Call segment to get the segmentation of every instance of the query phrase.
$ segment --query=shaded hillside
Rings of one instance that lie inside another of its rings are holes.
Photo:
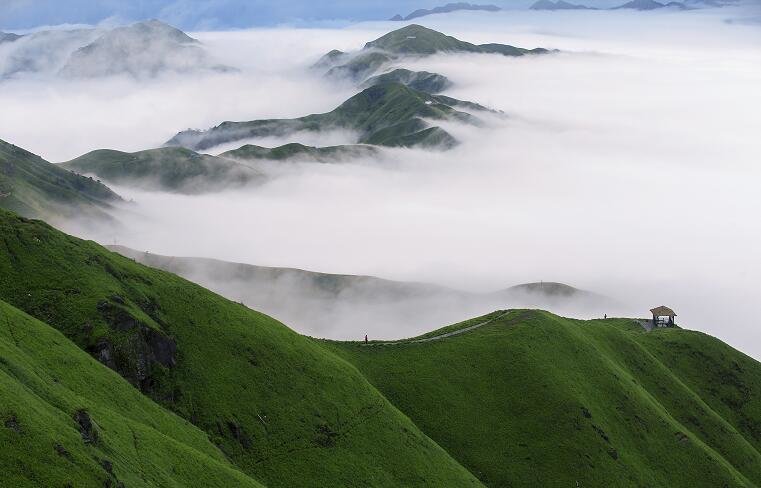
[[[367,42],[362,50],[378,50],[396,55],[413,55],[422,56],[440,53],[496,53],[514,56],[520,56],[528,54],[534,54],[547,53],[545,48],[527,49],[501,44],[488,44],[476,45],[416,24],[412,24],[391,32],[373,41]]]
[[[385,399],[354,368],[310,339],[300,336],[273,319],[228,300],[169,273],[148,268],[90,242],[70,237],[38,221],[29,221],[0,210],[0,298],[51,325],[148,396],[203,430],[236,467],[270,487],[356,486],[360,481],[363,486],[480,486],[472,476]]]
[[[327,70],[327,76],[344,77],[360,82],[386,68],[393,62],[399,61],[406,57],[422,57],[442,53],[462,53],[501,54],[507,56],[520,56],[534,54],[544,54],[550,52],[543,48],[527,49],[496,43],[478,45],[460,40],[437,31],[415,24],[411,24],[391,32],[373,41],[367,42],[361,51],[349,54],[334,50],[321,58],[315,66]]]
[[[526,284],[488,293],[473,293],[425,283],[395,281],[368,276],[322,273],[298,269],[258,266],[203,258],[173,257],[138,251],[120,246],[108,246],[113,250],[147,265],[172,272],[234,300],[276,317],[307,335],[336,338],[362,337],[367,333],[372,338],[398,338],[425,331],[439,324],[459,320],[501,307],[538,307],[566,313],[581,313],[588,317],[612,312],[616,307],[611,298],[557,283]]]
[[[386,83],[367,88],[343,103],[331,112],[311,115],[295,119],[276,119],[241,122],[226,122],[205,131],[192,130],[181,132],[166,143],[170,146],[181,146],[196,150],[203,150],[222,144],[245,139],[276,136],[282,137],[301,131],[315,132],[338,129],[354,131],[358,134],[356,143],[387,146],[413,146],[447,148],[457,143],[452,136],[439,127],[429,125],[425,120],[443,120],[477,124],[477,119],[466,111],[478,106],[446,97],[427,94],[396,83]]]
[[[56,330],[0,301],[0,422],[0,442],[4,448],[0,452],[0,485],[5,487],[102,486],[148,487],[153,486],[258,487],[262,486],[234,468],[203,432],[149,400],[115,373],[89,356]]]
[[[431,94],[439,93],[450,87],[452,84],[450,80],[444,76],[436,73],[432,73],[424,71],[413,71],[405,69],[394,69],[394,70],[371,77],[362,83],[361,87],[364,88],[384,83],[400,83],[416,90]]]
[[[96,150],[72,160],[61,164],[62,167],[85,174],[93,174],[102,179],[114,184],[139,187],[148,190],[157,190],[192,194],[243,186],[261,179],[263,174],[254,169],[225,158],[202,154],[183,148],[174,147],[153,149],[132,153],[110,150]]]
[[[165,145],[185,147],[194,150],[207,150],[216,146],[237,141],[267,137],[287,137],[300,132],[315,132],[331,130],[345,130],[358,134],[354,144],[449,149],[457,144],[455,138],[445,130],[428,122],[439,120],[479,123],[471,112],[488,110],[477,104],[431,94],[439,92],[449,86],[449,80],[439,74],[398,69],[380,74],[391,62],[410,55],[419,56],[443,52],[478,53],[497,53],[509,56],[547,53],[546,49],[539,48],[529,50],[501,44],[474,45],[417,25],[410,25],[370,42],[358,53],[348,54],[334,49],[314,64],[315,69],[326,70],[328,76],[348,77],[357,82],[366,81],[361,92],[347,100],[331,112],[311,115],[293,119],[273,119],[236,122],[227,121],[207,130],[185,130],[175,135]]]
[[[75,174],[45,160],[21,148],[0,140],[0,207],[28,217],[45,218],[55,222],[76,217],[84,219],[109,219],[108,212],[112,204],[121,201],[120,197],[100,182]]]
[[[647,333],[635,321],[625,319],[585,321],[565,319],[545,312],[518,310],[499,312],[441,330],[446,333],[484,323],[481,327],[436,341],[374,345],[330,342],[325,344],[354,364],[398,407],[487,486],[592,486],[747,487],[761,484],[761,364],[717,340],[700,333],[677,329],[662,329]]]
[[[250,160],[305,161],[325,163],[332,163],[379,156],[380,152],[377,148],[367,145],[345,145],[321,147],[308,146],[297,143],[291,143],[279,147],[269,148],[249,144],[233,150],[222,153],[220,157],[246,161]]]

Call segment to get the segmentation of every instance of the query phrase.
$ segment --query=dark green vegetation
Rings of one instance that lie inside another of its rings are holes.
[[[659,486],[678,487],[757,486],[761,479],[761,364],[705,334],[678,329],[660,329],[649,333],[630,319],[582,321],[561,318],[546,312],[517,310],[459,324],[426,336],[452,331],[491,319],[488,324],[462,334],[428,342],[379,345],[326,342],[328,346],[357,366],[379,390],[433,439],[488,486]]]
[[[329,163],[345,161],[367,157],[377,157],[380,152],[377,148],[367,145],[345,145],[322,147],[307,146],[299,143],[291,143],[279,147],[269,148],[253,145],[245,145],[237,149],[220,154],[220,157],[242,160],[255,160],[259,159],[283,161],[287,160],[306,161],[314,161],[324,163]]]
[[[299,335],[273,319],[228,300],[169,273],[151,269],[94,244],[68,236],[38,221],[29,221],[0,210],[0,298],[54,328],[131,383],[144,394],[201,429],[235,467],[269,487],[366,486],[480,486],[477,480],[387,401],[355,368],[314,341]],[[43,425],[33,426],[35,410],[17,402],[6,414],[6,429],[15,430],[15,423],[31,432],[43,432],[27,449],[41,453],[60,441],[84,464],[83,451],[73,449],[71,431],[44,435]],[[106,433],[108,442],[120,442],[125,425],[113,427],[94,405],[83,400],[72,407],[93,409],[92,417]],[[6,449],[2,450],[4,476],[23,477],[24,467],[10,461],[17,455]],[[121,404],[114,392],[114,401],[102,406],[126,417],[131,404]],[[60,429],[71,415],[71,406],[62,404],[57,425]],[[151,446],[140,447],[139,436],[135,456],[151,457]],[[119,480],[128,478],[121,465],[115,470]],[[49,355],[49,348],[40,348],[28,354]],[[155,461],[161,466],[172,462],[169,457]],[[199,481],[188,486],[207,486],[199,475]]]
[[[0,470],[0,487],[117,486],[134,487],[165,486],[236,486],[257,487],[261,485],[234,468],[207,436],[188,422],[162,408],[135,389],[117,374],[95,360],[53,328],[0,301],[0,438],[2,466]]]
[[[328,66],[331,68],[326,72],[326,76],[337,79],[344,78],[357,82],[363,80],[379,71],[394,60],[394,56],[387,53],[376,51],[370,51],[366,52],[361,52],[356,54],[330,58],[323,57],[318,61],[317,66]],[[349,60],[343,64],[335,65],[333,63],[347,59]]]
[[[497,53],[512,56],[519,56],[527,54],[537,54],[549,52],[544,48],[527,49],[501,44],[488,44],[478,45],[463,41],[420,25],[412,24],[391,32],[373,41],[366,43],[364,50],[379,50],[399,55],[430,55],[438,53]]]
[[[432,73],[425,71],[414,71],[399,68],[379,75],[374,76],[368,79],[361,85],[363,88],[384,83],[400,83],[416,90],[427,93],[432,94],[440,93],[453,84],[444,76],[436,73]]]
[[[87,174],[93,174],[111,183],[130,186],[137,186],[149,190],[158,190],[183,193],[199,193],[219,190],[232,187],[239,187],[261,179],[263,175],[256,170],[226,158],[200,154],[184,148],[172,147],[154,149],[131,153],[112,150],[96,150],[62,164],[65,168]]]
[[[531,54],[544,54],[550,52],[544,48],[527,49],[496,43],[478,45],[463,41],[417,24],[412,24],[391,32],[373,41],[366,43],[363,49],[353,55],[334,50],[321,58],[315,66],[324,69],[329,68],[326,75],[334,77],[345,77],[355,81],[361,81],[370,76],[377,73],[392,62],[399,61],[406,57],[422,57],[442,53],[501,54],[507,56],[521,56]],[[398,82],[405,82],[402,77]]]
[[[474,124],[479,122],[473,115],[457,109],[474,111],[481,106],[446,97],[424,93],[397,83],[386,83],[367,88],[349,99],[331,112],[311,115],[295,119],[277,119],[242,122],[225,122],[206,131],[187,131],[179,133],[166,144],[172,146],[181,146],[196,150],[203,150],[225,143],[248,138],[275,136],[284,136],[301,131],[317,131],[340,129],[355,131],[358,135],[357,143],[388,146],[411,146],[448,148],[456,144],[454,138],[441,128],[429,125],[425,120],[449,120]]]
[[[327,71],[328,76],[345,77],[362,84],[363,91],[349,99],[331,112],[292,119],[274,119],[239,122],[227,121],[205,131],[191,130],[180,132],[167,142],[167,146],[180,146],[195,150],[205,150],[222,144],[250,138],[267,137],[286,137],[300,131],[316,132],[331,130],[349,130],[359,134],[355,143],[371,145],[449,149],[458,142],[442,128],[429,125],[425,120],[452,120],[474,124],[478,120],[466,111],[482,111],[487,109],[477,104],[435,95],[450,86],[449,80],[440,74],[397,69],[381,74],[382,69],[406,56],[423,56],[439,53],[495,53],[511,56],[547,53],[546,49],[525,49],[499,44],[475,45],[418,25],[409,25],[367,43],[360,52],[351,55],[334,49],[315,63],[314,68]],[[270,150],[249,147],[242,153],[254,153],[256,158],[262,155],[274,155],[272,159],[280,159],[279,152],[289,155],[295,151],[314,157],[334,152],[334,148],[305,148],[299,145],[288,145]]]
[[[44,218],[56,222],[77,217],[104,220],[109,218],[107,213],[113,203],[121,201],[120,197],[100,182],[75,174],[45,160],[23,149],[0,140],[0,208],[8,209],[28,217]]]
[[[0,418],[1,461],[0,486],[256,486],[283,487],[340,486],[588,486],[749,487],[761,484],[761,364],[707,335],[676,328],[647,332],[633,319],[580,321],[532,310],[499,311],[407,340],[371,344],[319,341],[300,336],[278,322],[169,273],[149,268],[92,243],[70,237],[44,224],[0,210]],[[573,289],[557,284],[532,284],[526,290],[568,295]],[[339,293],[339,275],[325,275],[325,291]]]

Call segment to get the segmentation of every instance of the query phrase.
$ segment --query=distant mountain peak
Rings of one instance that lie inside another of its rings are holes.
[[[453,3],[449,3],[443,6],[435,7],[431,9],[418,9],[404,17],[398,14],[391,18],[392,21],[399,21],[410,20],[421,17],[434,14],[447,13],[458,11],[463,11],[467,10],[472,11],[490,11],[492,12],[501,10],[499,6],[493,5],[472,4],[464,2],[457,2]]]
[[[647,10],[652,10],[659,9],[665,7],[665,4],[658,2],[654,0],[632,0],[617,7],[614,9],[622,9]]]
[[[559,0],[555,2],[551,0],[539,0],[533,4],[529,9],[536,10],[584,10],[591,9],[593,8],[583,5],[570,3],[563,0]]]
[[[115,28],[104,33],[92,42],[72,53],[68,61],[61,71],[63,75],[71,77],[95,77],[127,74],[137,78],[153,77],[165,72],[188,72],[200,70],[228,70],[229,68],[213,64],[200,42],[176,28],[154,19]]]
[[[12,42],[22,37],[21,35],[16,34],[12,33],[8,33],[0,31],[0,44],[4,43],[5,42]]]

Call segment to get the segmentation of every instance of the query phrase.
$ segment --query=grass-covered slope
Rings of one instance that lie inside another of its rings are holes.
[[[84,487],[120,486],[137,487],[164,486],[239,486],[256,487],[260,485],[233,467],[202,431],[162,408],[141,394],[115,373],[89,356],[56,330],[0,301],[0,446],[0,486],[9,487],[71,486]]]
[[[384,83],[400,83],[409,87],[415,90],[431,94],[440,93],[452,85],[451,81],[441,74],[424,71],[413,71],[406,69],[399,68],[371,77],[362,84],[362,88]]]
[[[262,178],[262,174],[254,169],[225,158],[202,154],[183,148],[172,147],[146,150],[133,153],[110,150],[95,150],[70,161],[61,164],[62,167],[85,174],[93,174],[110,183],[129,186],[138,186],[143,189],[167,191],[193,194],[246,185]]]
[[[547,50],[542,48],[530,49],[519,48],[512,46],[500,44],[490,44],[478,45],[463,41],[417,24],[412,24],[391,32],[373,41],[366,43],[364,50],[379,50],[400,55],[430,55],[438,53],[496,53],[513,56],[519,56],[527,54],[547,53]]]
[[[761,364],[707,335],[679,329],[662,329],[648,333],[632,320],[583,321],[564,319],[545,312],[517,310],[454,326],[426,337],[465,328],[492,318],[485,326],[439,340],[366,346],[356,343],[325,343],[354,364],[401,410],[487,486],[627,486],[700,487],[759,486],[761,476]]]
[[[407,57],[423,57],[441,53],[499,54],[507,56],[518,56],[549,53],[547,49],[542,48],[528,49],[502,44],[493,43],[478,45],[460,40],[437,31],[415,24],[411,24],[388,33],[373,41],[368,42],[362,49],[355,53],[345,53],[334,50],[322,57],[314,66],[319,69],[327,69],[326,74],[331,77],[342,77],[357,81],[361,81],[375,74],[392,63],[400,61]],[[411,86],[415,79],[408,77],[399,77],[398,81]],[[425,76],[422,71],[419,76]]]
[[[52,221],[77,217],[106,219],[108,211],[112,204],[121,200],[119,196],[101,183],[63,169],[21,148],[0,140],[0,208],[11,210],[27,217],[46,218]]]
[[[146,267],[92,243],[70,237],[41,222],[25,220],[7,212],[0,212],[0,298],[54,327],[163,406],[201,428],[235,466],[270,487],[357,486],[479,486],[478,481],[394,407],[352,366],[312,340],[299,335],[276,321],[173,275]]]
[[[309,146],[297,143],[291,143],[273,148],[270,148],[248,144],[236,149],[220,154],[221,157],[245,161],[251,160],[300,161],[305,161],[325,163],[332,163],[377,156],[380,152],[377,148],[367,145],[346,145],[319,147]]]
[[[311,115],[295,119],[278,119],[241,122],[226,122],[205,131],[183,131],[167,142],[168,146],[181,146],[196,150],[201,150],[242,139],[273,136],[284,136],[300,131],[315,131],[341,129],[353,131],[359,135],[356,143],[392,146],[427,146],[450,147],[456,142],[449,134],[437,127],[431,127],[424,120],[453,120],[473,124],[478,120],[466,111],[476,111],[480,106],[447,97],[432,95],[412,89],[399,83],[384,83],[367,88],[343,103],[331,112]]]

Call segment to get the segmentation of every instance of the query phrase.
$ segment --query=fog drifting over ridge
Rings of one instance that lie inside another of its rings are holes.
[[[713,334],[757,358],[761,357],[757,284],[761,281],[759,169],[761,116],[761,27],[752,24],[726,23],[724,19],[758,15],[745,7],[683,12],[539,12],[467,13],[418,19],[423,24],[467,41],[558,48],[562,54],[519,60],[488,55],[440,56],[404,65],[444,74],[456,84],[445,94],[505,111],[509,118],[482,128],[446,126],[463,144],[447,153],[395,149],[384,160],[335,165],[298,164],[274,165],[278,177],[255,189],[192,197],[116,189],[137,202],[124,212],[125,233],[92,237],[162,254],[206,257],[271,266],[289,266],[336,273],[367,274],[402,280],[428,281],[468,290],[489,290],[529,281],[560,281],[615,297],[624,304],[608,314],[645,315],[650,307],[663,304],[675,308],[681,325]],[[135,150],[156,146],[186,127],[205,128],[226,120],[289,117],[330,110],[354,92],[350,86],[323,81],[305,68],[329,49],[352,50],[400,25],[374,22],[340,30],[275,29],[195,34],[223,63],[238,67],[242,72],[184,79],[172,77],[141,84],[119,78],[95,83],[20,79],[1,83],[0,137],[56,161],[101,147]],[[366,330],[374,337],[383,335],[383,317],[363,317],[357,336]]]

